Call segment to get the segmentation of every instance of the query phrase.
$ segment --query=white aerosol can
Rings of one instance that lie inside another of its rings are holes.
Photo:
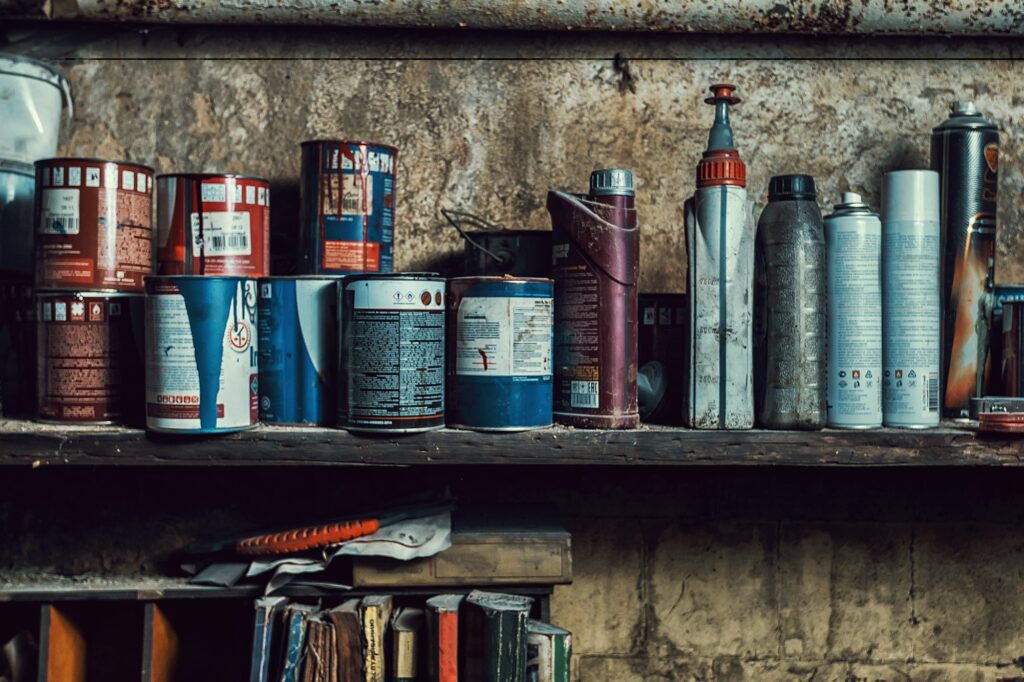
[[[885,426],[909,428],[927,428],[937,426],[940,420],[941,358],[941,303],[940,280],[941,236],[938,173],[926,169],[889,172],[883,176],[882,198],[883,241],[882,245],[883,339],[883,413]]]
[[[876,428],[882,426],[882,317],[881,260],[882,226],[878,217],[857,193],[843,193],[842,200],[824,220],[827,260],[828,379],[827,422],[833,428],[860,429]]]
[[[740,102],[732,94],[736,86],[726,84],[711,85],[712,96],[704,101],[715,106],[715,120],[710,132],[708,146],[697,168],[697,188],[694,196],[685,202],[685,230],[688,260],[688,291],[690,295],[690,333],[687,364],[689,371],[683,419],[693,429],[752,429],[754,418],[752,363],[753,275],[755,234],[752,209],[746,190],[746,168],[735,148],[728,115],[730,105]]]

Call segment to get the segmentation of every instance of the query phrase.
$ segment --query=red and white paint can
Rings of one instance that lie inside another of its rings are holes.
[[[270,188],[268,180],[233,174],[170,174],[157,176],[158,215],[157,220],[158,270],[160,275],[217,275],[255,277],[269,276],[270,240]]]
[[[37,294],[37,380],[38,418],[45,421],[92,423],[119,422],[133,424],[141,421],[144,392],[143,333],[144,295],[111,293],[70,292]]]
[[[36,290],[85,290],[123,292],[143,292],[143,277],[153,273],[154,261],[152,226],[152,201],[153,169],[134,163],[75,158],[58,158],[36,161]]]

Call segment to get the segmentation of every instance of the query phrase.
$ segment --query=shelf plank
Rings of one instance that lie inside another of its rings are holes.
[[[502,434],[474,432],[448,429],[412,435],[357,436],[337,429],[263,426],[248,432],[212,437],[174,437],[118,427],[67,426],[10,420],[0,422],[0,465],[45,466],[67,465],[246,466],[314,466],[518,465],[740,465],[825,466],[1019,466],[1024,464],[1024,439],[982,436],[959,422],[921,431],[886,429],[866,431],[703,431],[658,427],[619,431],[581,430],[558,427],[536,431]]]

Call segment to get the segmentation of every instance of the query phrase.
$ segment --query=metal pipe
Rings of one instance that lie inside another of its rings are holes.
[[[657,0],[283,0],[0,0],[0,16],[44,16],[57,20],[95,20],[180,23],[264,23],[394,27],[542,30],[601,30],[735,33],[746,32],[831,34],[1024,35],[1024,4],[1017,0],[960,0],[956,3],[927,0],[744,0],[684,0],[677,2]]]

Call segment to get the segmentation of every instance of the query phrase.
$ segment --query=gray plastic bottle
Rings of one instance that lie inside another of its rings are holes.
[[[754,364],[756,405],[759,425],[766,428],[785,429],[816,429],[825,427],[827,419],[826,371],[827,351],[826,320],[827,308],[826,255],[822,216],[817,203],[813,178],[806,175],[783,175],[771,178],[769,185],[769,202],[759,217],[756,242],[755,360]]]

